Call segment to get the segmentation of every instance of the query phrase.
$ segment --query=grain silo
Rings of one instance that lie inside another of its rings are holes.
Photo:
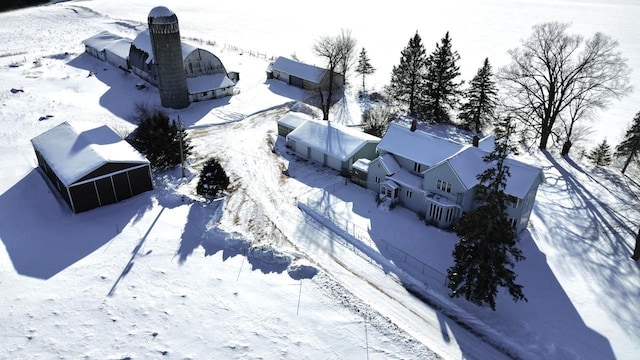
[[[186,75],[183,61],[181,41],[177,16],[170,10],[163,6],[159,6],[152,9],[149,14],[148,19],[148,23],[154,60],[157,66],[158,82],[162,106],[179,109],[187,107],[189,103]]]

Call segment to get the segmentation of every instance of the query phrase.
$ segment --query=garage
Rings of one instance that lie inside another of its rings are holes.
[[[292,131],[286,136],[287,146],[293,149],[298,156],[305,158],[339,171],[342,175],[350,176],[353,163],[360,159],[372,159],[376,157],[376,148],[380,139],[353,128],[327,121],[307,120]]]
[[[32,139],[32,143],[40,169],[47,179],[70,207],[74,214],[118,202],[153,189],[149,161],[107,126],[91,127],[74,126],[65,122]]]

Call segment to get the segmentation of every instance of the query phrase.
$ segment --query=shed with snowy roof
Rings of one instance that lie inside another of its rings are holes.
[[[359,159],[373,159],[376,155],[376,148],[381,139],[376,137],[346,126],[329,121],[307,120],[286,136],[286,143],[298,156],[315,161],[323,165],[339,171],[344,175],[350,175],[354,163]]]
[[[123,200],[152,189],[150,162],[107,126],[91,127],[75,127],[65,122],[32,139],[32,143],[40,168],[74,213],[78,213]]]
[[[326,90],[329,86],[329,70],[327,69],[307,64],[280,56],[267,67],[267,78],[277,79],[285,82],[290,85],[309,90],[314,90],[321,89]],[[339,73],[334,73],[333,84],[336,88],[344,85],[344,75]]]
[[[120,36],[107,31],[103,31],[83,41],[85,47],[85,51],[103,61],[105,61],[115,66],[128,71],[128,58],[132,40]]]

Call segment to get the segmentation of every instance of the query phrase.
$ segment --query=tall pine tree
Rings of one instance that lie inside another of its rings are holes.
[[[459,116],[463,127],[468,130],[472,130],[479,134],[495,120],[495,109],[497,105],[497,88],[493,77],[492,68],[487,57],[483,64],[471,82],[469,89],[465,92],[466,102],[462,107]]]
[[[595,147],[592,151],[587,154],[587,158],[591,161],[594,166],[598,167],[602,167],[607,166],[611,163],[612,159],[612,152],[610,147],[605,138],[604,140]]]
[[[627,131],[623,140],[616,148],[616,157],[628,156],[621,172],[624,173],[632,160],[637,159],[638,155],[640,152],[640,111],[635,116],[632,123],[630,127]]]
[[[450,122],[450,111],[455,110],[460,102],[461,92],[460,87],[462,82],[456,82],[456,78],[460,76],[459,67],[457,63],[460,59],[458,52],[452,50],[451,39],[448,31],[443,39],[437,44],[435,49],[429,56],[427,60],[426,90],[427,94],[427,99],[421,112],[423,112],[427,118],[436,123],[445,123]]]
[[[495,300],[500,286],[506,288],[514,301],[525,300],[521,285],[515,283],[516,275],[513,270],[514,262],[524,260],[523,254],[517,246],[517,237],[513,228],[506,215],[506,210],[510,200],[504,191],[510,174],[509,166],[504,162],[509,153],[514,151],[509,139],[513,128],[508,118],[496,126],[496,143],[494,151],[484,157],[484,161],[491,165],[478,178],[480,182],[475,193],[475,199],[479,206],[475,209],[463,214],[456,228],[456,233],[460,238],[453,251],[455,263],[447,272],[451,297],[464,297],[469,301],[479,306],[489,306],[495,311]]]
[[[371,64],[369,59],[365,48],[363,47],[360,53],[357,66],[355,71],[362,76],[362,92],[365,93],[365,76],[375,73],[375,68]]]
[[[426,51],[422,43],[421,38],[417,32],[410,40],[408,44],[401,52],[400,64],[393,67],[391,81],[387,90],[391,98],[403,104],[408,105],[410,116],[416,116],[418,108],[422,98],[422,91],[425,81],[427,60]]]

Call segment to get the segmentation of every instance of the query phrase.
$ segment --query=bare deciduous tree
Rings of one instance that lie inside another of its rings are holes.
[[[582,36],[565,33],[570,24],[551,22],[534,26],[532,35],[522,42],[521,46],[509,51],[512,60],[511,64],[501,69],[498,76],[510,100],[511,109],[518,115],[518,119],[523,125],[523,131],[529,132],[530,138],[539,139],[539,149],[546,149],[550,139],[555,140],[565,139],[570,141],[570,136],[565,138],[557,121],[563,117],[570,123],[582,119],[584,114],[596,109],[606,107],[611,100],[628,94],[631,90],[629,83],[629,70],[626,61],[618,50],[618,43],[610,37],[598,32],[591,38],[585,40]]]
[[[319,38],[313,46],[313,51],[316,55],[325,59],[327,69],[329,72],[329,81],[326,98],[322,89],[319,88],[321,104],[321,109],[323,113],[323,120],[329,120],[329,111],[333,101],[333,96],[336,89],[335,78],[335,74],[341,71],[346,72],[354,60],[354,50],[357,42],[351,37],[351,32],[343,29],[338,36],[324,36]]]

